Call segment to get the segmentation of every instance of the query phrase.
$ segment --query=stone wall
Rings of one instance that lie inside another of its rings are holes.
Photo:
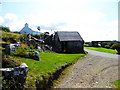
[[[6,82],[6,83],[5,85],[3,81],[3,89],[6,89],[6,87],[9,87],[9,89],[14,88],[18,88],[16,89],[20,88],[18,89],[23,88],[26,78],[28,70],[28,66],[24,63],[22,63],[19,67],[11,68],[0,68],[0,71],[2,71],[2,76],[4,76],[4,80],[2,80]]]

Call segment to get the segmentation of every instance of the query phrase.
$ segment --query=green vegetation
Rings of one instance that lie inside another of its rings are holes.
[[[85,47],[85,49],[89,49],[97,51],[109,53],[116,54],[116,51],[112,49],[110,49],[99,47]]]
[[[10,29],[7,27],[0,26],[0,31],[10,32]]]
[[[2,35],[1,34],[2,38],[2,42],[3,40],[5,44],[6,41],[7,44],[11,43],[15,43],[20,40],[21,36],[22,38],[23,36],[24,35],[11,32],[7,32],[1,31],[0,32]]]
[[[114,49],[118,50],[117,51],[117,54],[120,54],[120,43],[115,43],[117,44],[113,44],[111,48]]]
[[[40,57],[41,57],[40,60],[42,61],[37,61],[32,59],[17,57],[13,57],[21,61],[22,62],[26,63],[29,67],[29,71],[27,77],[26,83],[26,87],[32,88],[35,87],[35,81],[37,80],[40,87],[41,88],[46,84],[47,84],[50,77],[53,77],[53,75],[56,71],[61,69],[63,67],[67,65],[69,65],[73,63],[81,57],[85,55],[86,54],[61,54],[55,53],[41,52]],[[42,82],[42,87],[41,85]]]
[[[111,49],[109,48],[113,47],[111,46],[117,42],[112,41],[110,42],[103,42],[102,44],[103,48],[106,48]]]
[[[86,54],[62,54],[58,53],[40,52],[40,61],[35,60],[30,58],[25,58],[24,56],[29,54],[30,55],[32,56],[33,53],[31,52],[38,51],[34,49],[36,43],[33,42],[32,45],[34,46],[28,45],[29,44],[25,41],[28,41],[27,35],[22,35],[17,33],[9,32],[0,31],[2,34],[2,40],[0,41],[2,45],[7,44],[14,43],[20,40],[21,41],[20,45],[15,52],[9,55],[6,55],[6,54],[3,47],[0,47],[0,48],[3,52],[2,51],[3,63],[4,67],[14,67],[18,66],[22,63],[26,63],[28,65],[29,69],[26,79],[25,86],[25,88],[47,88],[51,86],[52,86],[52,81],[57,78],[62,70],[66,67],[74,63],[81,57],[85,55]],[[40,38],[44,38],[44,34],[40,36],[42,37]],[[11,84],[10,85],[3,84],[6,86],[11,86]],[[36,35],[37,38],[41,37],[38,35]],[[13,85],[18,85],[16,84],[12,84]],[[12,83],[13,81],[10,82]],[[3,54],[4,52],[4,56]],[[47,33],[46,34],[47,36]]]
[[[21,62],[18,60],[16,60],[12,57],[7,55],[3,55],[2,58],[2,67],[5,68],[9,67],[7,68],[11,67],[15,67],[20,66]]]
[[[116,87],[116,88],[120,89],[120,80],[116,80],[114,83],[114,84]]]

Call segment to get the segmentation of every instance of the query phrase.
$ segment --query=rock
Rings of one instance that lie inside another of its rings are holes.
[[[42,48],[39,46],[37,46],[37,49],[41,51],[42,51]]]
[[[7,54],[10,54],[16,51],[16,49],[20,46],[20,42],[16,42],[18,43],[7,45],[6,44],[5,51]]]
[[[10,54],[16,51],[16,46],[15,48],[14,44],[9,44],[11,45],[7,45],[5,48],[5,50],[6,54]]]
[[[14,44],[15,47],[19,47],[20,46],[20,42],[18,42]]]
[[[19,66],[22,67],[29,67],[25,64],[27,63],[23,63]]]
[[[34,51],[33,58],[34,59],[39,61],[40,59],[40,53],[38,51]]]
[[[22,63],[19,67],[9,68],[1,68],[0,71],[2,71],[2,75],[3,75],[5,80],[8,81],[9,79],[10,83],[9,81],[9,84],[4,84],[4,86],[8,86],[10,88],[14,88],[15,86],[16,90],[18,88],[22,88],[20,90],[24,87],[24,85],[26,78],[28,70],[28,66],[24,63]],[[13,81],[10,81],[11,79]],[[11,84],[15,83],[14,84],[14,85]]]
[[[22,63],[19,67],[9,68],[0,69],[0,71],[3,71],[3,73],[7,78],[7,76],[11,76],[12,74],[12,77],[19,76],[21,73],[23,76],[27,76],[26,75],[28,71],[28,66],[24,63]]]

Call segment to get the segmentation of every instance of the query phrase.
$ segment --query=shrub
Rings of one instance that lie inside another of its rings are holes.
[[[120,43],[115,43],[117,44],[113,44],[111,47],[112,49],[116,49],[118,54],[120,54]]]
[[[22,48],[18,48],[15,53],[14,51],[11,55],[20,56],[24,57],[24,56],[27,54],[26,49]]]
[[[2,32],[2,41],[13,43],[15,43],[21,39],[19,38],[23,36],[23,35],[11,32],[6,32],[0,31],[1,34]]]
[[[112,45],[116,43],[117,42],[111,41],[113,42],[104,42],[102,43],[102,47],[107,48],[111,48]]]
[[[27,42],[28,38],[27,39],[27,35],[22,35],[24,36],[20,36],[20,41],[23,43]]]
[[[107,42],[104,42],[102,43],[102,47],[106,48],[104,47],[107,45],[109,44]]]
[[[0,29],[1,31],[10,32],[10,29],[8,27],[0,26]]]
[[[114,80],[114,86],[115,84],[116,88],[120,89],[120,80],[116,80],[115,82]]]
[[[21,62],[19,60],[15,60],[13,57],[9,56],[7,56],[3,55],[2,58],[2,66],[3,68],[12,67],[16,67],[21,65]]]
[[[34,56],[34,51],[38,51],[39,53],[39,50],[32,49],[26,48],[25,47],[23,48],[19,47],[16,51],[16,52],[11,53],[11,55],[16,56],[24,57],[34,59],[35,55]],[[25,45],[24,43],[22,46],[23,47]]]
[[[110,48],[110,45],[105,45],[104,47],[106,48]]]
[[[20,45],[20,49],[21,48],[27,49],[28,47],[28,45],[24,43],[21,43]]]
[[[117,44],[114,44],[110,47],[113,49],[120,49],[120,43],[115,43]]]

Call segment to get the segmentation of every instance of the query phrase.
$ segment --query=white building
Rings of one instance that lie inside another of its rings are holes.
[[[35,30],[31,30],[33,29],[29,28],[27,22],[24,27],[20,32],[20,34],[41,34],[41,33],[38,29],[37,31]]]

